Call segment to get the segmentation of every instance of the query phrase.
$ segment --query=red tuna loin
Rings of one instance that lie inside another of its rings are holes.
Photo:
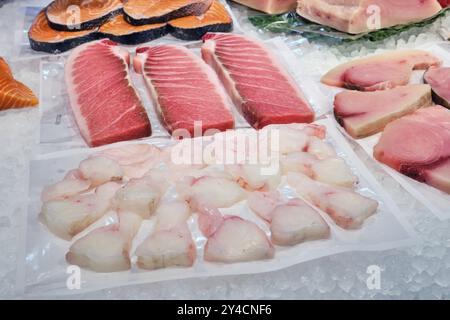
[[[170,133],[177,129],[187,129],[192,136],[194,132],[194,122],[201,121],[203,134],[207,129],[215,129],[223,131],[234,127],[234,119],[231,112],[231,104],[214,72],[196,55],[184,47],[173,45],[162,45],[153,47],[145,47],[137,49],[137,55],[134,60],[134,65],[137,72],[143,74],[161,120]]]
[[[370,92],[346,91],[337,94],[334,101],[334,112],[335,116],[338,121],[353,138],[362,138],[380,132],[389,123],[405,115],[413,112],[419,108],[432,105],[431,94],[431,89],[429,85],[418,84],[398,87],[390,90]]]
[[[312,122],[314,118],[314,112],[309,104],[288,73],[279,66],[270,52],[258,42],[241,35],[220,33],[208,33],[203,37],[204,43],[202,47],[202,58],[216,71],[234,102],[239,107],[241,112],[249,123],[254,127],[258,129],[270,124],[282,124],[300,122]]]
[[[426,83],[430,84],[433,92],[433,100],[438,104],[445,106],[446,108],[450,108],[450,66],[445,68],[431,68],[425,73],[424,78]]]
[[[374,157],[379,161],[408,176],[421,182],[426,183],[447,193],[450,193],[450,111],[440,106],[431,107],[420,109],[414,113],[397,120],[387,125],[378,143],[374,149]]]
[[[134,139],[149,136],[151,132],[150,123],[146,112],[135,89],[131,83],[128,66],[130,57],[127,50],[121,48],[115,43],[109,40],[101,40],[83,45],[75,49],[68,58],[65,68],[65,76],[71,107],[81,134],[89,146],[98,146],[115,142]]]
[[[442,9],[437,0],[298,0],[297,12],[300,16],[317,23],[328,26],[347,33],[355,34],[372,31],[397,25],[408,24],[424,20],[433,16]],[[379,16],[379,24],[377,24],[377,13]]]
[[[233,0],[233,1],[254,9],[265,12],[271,14],[277,14],[284,13],[290,11],[294,11],[297,4],[297,0]]]
[[[409,81],[413,70],[420,69],[426,69],[432,66],[439,66],[441,61],[426,51],[418,50],[400,50],[371,56],[351,61],[340,65],[334,68],[324,75],[321,80],[323,83],[331,86],[342,87],[364,91],[370,91],[388,89],[401,85],[406,85]]]

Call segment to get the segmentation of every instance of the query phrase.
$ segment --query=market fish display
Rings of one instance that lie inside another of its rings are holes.
[[[169,30],[166,23],[158,23],[139,26],[134,26],[126,22],[123,15],[119,14],[111,18],[99,28],[97,36],[100,37],[108,38],[113,41],[123,44],[134,45],[150,41],[161,37],[167,34]]]
[[[208,33],[203,38],[202,57],[216,72],[236,105],[251,126],[258,129],[270,124],[302,122],[312,122],[314,118],[314,112],[302,93],[288,73],[279,65],[267,48],[257,41],[241,35],[220,33]]]
[[[326,127],[315,124],[269,125],[258,132],[267,135],[258,137],[258,143],[277,132],[281,142],[275,149],[281,160],[281,168],[265,176],[262,172],[262,164],[224,164],[216,152],[204,163],[176,164],[172,157],[174,149],[192,143],[192,139],[184,139],[162,149],[149,144],[127,144],[97,151],[81,161],[77,167],[67,172],[64,178],[42,189],[41,199],[43,203],[39,218],[52,233],[66,241],[75,238],[66,255],[66,261],[97,272],[111,272],[131,269],[135,254],[137,267],[147,270],[178,267],[190,268],[198,261],[197,250],[203,250],[203,259],[210,263],[231,263],[270,259],[274,257],[276,246],[295,246],[307,241],[326,239],[330,234],[330,228],[315,207],[324,211],[343,229],[360,228],[366,219],[377,211],[377,202],[361,195],[354,189],[358,180],[346,163],[326,140]],[[206,144],[227,141],[234,142],[228,147],[236,151],[238,134],[249,135],[259,131],[249,129],[224,132],[201,138]],[[286,199],[279,193],[287,188],[304,199]],[[134,243],[136,234],[146,229],[149,222],[151,227],[144,240]],[[100,218],[104,226],[91,230],[87,228],[95,222],[100,223]],[[254,219],[245,217],[246,207],[255,213]],[[205,236],[199,238],[198,230]],[[245,153],[252,154],[251,147]]]
[[[233,27],[233,22],[231,16],[219,0],[213,0],[213,3],[205,13],[199,16],[195,16],[193,15],[171,20],[168,23],[171,28],[171,35],[182,40],[198,40],[202,38],[202,36],[208,32],[230,32]]]
[[[394,26],[408,24],[418,22],[436,15],[442,8],[437,0],[330,0],[298,0],[297,13],[304,18],[317,23],[345,32],[352,34],[357,34]],[[377,23],[377,17],[381,20]]]
[[[138,48],[134,63],[135,70],[143,75],[157,110],[164,125],[170,133],[183,128],[192,138],[196,131],[202,133],[209,130],[216,130],[223,131],[234,127],[234,120],[231,110],[232,106],[213,71],[197,56],[185,47],[173,45],[161,45],[159,46]],[[198,123],[198,130],[194,129]]]
[[[178,267],[189,267],[194,264],[196,257],[196,247],[186,221],[191,215],[190,209],[187,203],[183,201],[174,201],[161,204],[155,213],[156,217],[156,224],[150,235],[136,248],[137,264],[139,268],[150,270],[175,266]]]
[[[287,201],[283,200],[278,192],[254,192],[249,196],[248,203],[250,209],[270,224],[271,239],[274,244],[282,246],[292,246],[303,242],[328,238],[330,234],[329,227],[319,213],[300,199],[291,199]]]
[[[425,70],[433,66],[438,66],[442,63],[440,59],[425,51],[419,50],[397,50],[354,60],[337,66],[324,75],[321,79],[322,83],[332,86],[354,89],[362,91],[368,91],[383,90],[393,88],[397,86],[405,85],[409,83],[413,70]]]
[[[0,56],[0,111],[10,109],[16,109],[35,106],[39,103],[38,99],[30,89],[22,83],[15,79],[9,66],[5,60]]]
[[[295,11],[296,6],[297,4],[297,0],[233,0],[233,1],[251,8],[257,10],[271,14],[277,14],[284,13],[290,11]]]
[[[67,90],[69,94],[71,108],[75,117],[76,122],[83,138],[89,146],[93,147],[120,141],[140,138],[149,136],[151,132],[149,119],[138,95],[131,82],[128,66],[130,59],[128,51],[119,47],[116,43],[106,39],[82,45],[74,50],[67,60],[65,67],[65,75]]]
[[[204,207],[199,210],[199,227],[202,232],[208,239],[205,245],[204,252],[204,259],[210,262],[233,263],[269,259],[273,258],[275,251],[272,244],[263,230],[254,223],[238,216],[232,215],[223,216],[217,209]]]
[[[46,7],[46,16],[49,24],[52,29],[62,31],[88,30],[98,27],[115,15],[120,14],[122,10],[122,0],[117,0],[55,0]]]
[[[125,18],[130,24],[137,25],[141,25],[167,22],[174,19],[187,16],[199,16],[205,13],[212,4],[213,0],[173,0],[169,1],[153,0],[127,0],[124,4],[124,9]]]
[[[397,120],[387,125],[379,141],[374,149],[374,157],[379,161],[391,167],[397,171],[416,180],[427,184],[450,194],[450,111],[442,106],[435,106],[421,109],[414,113]]]
[[[336,95],[334,101],[334,114],[337,120],[353,138],[361,138],[369,136],[382,131],[387,124],[403,116],[411,113],[420,108],[432,105],[431,92],[431,87],[428,85],[416,84],[414,85],[401,86],[393,89],[373,92],[344,91]]]
[[[431,68],[427,70],[424,76],[424,81],[430,85],[432,89],[433,95],[433,99],[435,103],[446,107],[446,108],[450,108],[450,67],[443,67],[439,68]]]

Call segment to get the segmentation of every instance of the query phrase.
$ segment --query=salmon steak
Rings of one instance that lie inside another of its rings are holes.
[[[314,121],[315,114],[305,97],[289,74],[278,63],[272,53],[259,42],[241,35],[221,33],[208,33],[203,37],[202,58],[215,70],[235,104],[250,125],[258,129],[270,124],[307,123]]]
[[[46,17],[51,28],[60,31],[76,31],[92,29],[100,26],[110,18],[122,12],[122,0],[55,0],[46,7]]]
[[[100,37],[109,39],[122,44],[133,45],[150,41],[166,35],[168,31],[167,23],[159,23],[140,26],[134,26],[126,22],[122,14],[120,14],[112,18],[100,27],[98,33]]]
[[[428,69],[424,75],[424,81],[429,84],[430,84],[433,92],[433,99],[436,103],[450,109],[450,67],[442,67],[440,68],[432,68]]]
[[[353,138],[363,138],[380,132],[389,123],[422,107],[426,107],[432,105],[431,92],[431,86],[422,84],[415,84],[413,85],[401,86],[393,89],[373,92],[344,91],[336,95],[334,102],[334,114],[337,120]]]
[[[214,0],[210,8],[203,14],[199,16],[189,16],[176,19],[169,21],[169,24],[171,28],[171,34],[175,37],[184,40],[199,40],[202,36],[208,32],[228,32],[232,30],[233,26],[232,18],[222,3],[218,0]]]
[[[321,82],[328,85],[363,91],[370,91],[390,89],[399,86],[408,84],[410,80],[413,70],[425,70],[432,66],[440,66],[441,60],[426,51],[418,50],[399,50],[375,55],[355,60],[339,65],[331,70],[322,77]]]
[[[398,25],[404,25],[422,21],[435,15],[442,9],[437,0],[298,0],[297,13],[304,18],[319,24],[331,27],[340,31],[352,34],[356,34],[373,31]]]
[[[212,4],[213,0],[169,0],[171,1],[163,0],[126,0],[124,3],[124,12],[125,18],[130,24],[137,25],[141,25],[157,23],[163,23],[178,18],[192,15],[197,16],[204,14]]]
[[[31,48],[36,51],[40,51],[50,53],[58,53],[67,51],[83,43],[95,40],[97,35],[97,29],[86,30],[82,31],[57,31],[51,28],[45,15],[45,9],[37,15],[28,32],[28,36]]]
[[[27,107],[36,106],[39,102],[37,98],[30,89],[20,82],[14,79],[13,75],[9,66],[4,59],[0,57],[0,111],[8,109],[14,109]]]
[[[158,113],[167,130],[172,134],[176,130],[185,130],[192,137],[196,132],[196,121],[200,125],[198,133],[204,134],[208,130],[216,130],[223,131],[234,128],[234,120],[231,110],[232,106],[216,75],[200,58],[183,46],[169,45],[138,48],[133,64],[137,72],[143,75],[150,92]]]
[[[418,110],[414,113],[401,118],[387,125],[378,143],[374,149],[374,157],[379,161],[389,166],[397,171],[418,181],[425,183],[438,189],[446,193],[450,194],[450,111],[441,106],[431,106],[433,107],[423,108]]]
[[[149,136],[151,132],[149,118],[131,81],[129,71],[130,57],[128,51],[120,47],[113,41],[106,39],[81,45],[73,51],[68,58],[65,67],[65,78],[72,111],[81,134],[88,145],[92,147],[128,140],[136,139]]]

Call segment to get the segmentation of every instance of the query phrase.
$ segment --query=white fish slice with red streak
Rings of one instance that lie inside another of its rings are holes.
[[[97,272],[114,272],[127,270],[131,268],[130,253],[132,242],[140,227],[142,220],[140,216],[133,213],[128,212],[119,214],[119,223],[95,229],[73,243],[66,255],[67,262]]]
[[[186,221],[190,216],[191,212],[187,203],[183,201],[173,201],[175,202],[164,203],[160,205],[155,214],[157,219],[155,227],[151,234],[137,247],[136,254],[138,258],[137,265],[141,268],[151,270],[170,267],[189,267],[193,265],[196,257],[196,247]]]
[[[149,175],[139,179],[132,179],[124,186],[117,191],[114,200],[114,204],[115,208],[119,213],[124,212],[132,212],[138,215],[143,219],[149,218],[154,212],[157,207],[162,196],[168,186],[167,181],[165,181],[163,173],[155,171]]]
[[[97,186],[105,183],[111,181],[118,181],[122,180],[123,175],[123,171],[119,164],[115,161],[105,157],[95,156],[96,157],[91,157],[82,161],[79,166],[79,172],[82,178],[86,179],[91,181],[92,186]]]
[[[307,241],[322,239],[328,238],[330,233],[328,226],[318,212],[299,199],[292,199],[284,202],[278,192],[254,192],[249,197],[248,204],[252,211],[270,223],[271,239],[274,244],[282,246],[292,246]]]
[[[149,90],[159,115],[164,125],[170,133],[182,129],[194,137],[195,122],[201,122],[201,126],[196,131],[200,130],[202,134],[209,130],[223,131],[234,128],[234,119],[231,112],[232,106],[216,75],[200,58],[183,46],[169,45],[162,45],[153,47],[142,47],[137,49],[134,64],[136,72],[142,74]]]
[[[357,183],[358,179],[352,172],[344,160],[336,157],[329,157],[324,159],[320,159],[315,155],[305,152],[296,152],[285,155],[281,160],[282,173],[287,174],[290,172],[296,172],[304,174],[313,179],[318,181],[332,185],[344,187],[353,187]]]
[[[362,91],[370,91],[390,89],[399,86],[408,84],[410,80],[413,70],[424,70],[432,66],[440,66],[441,60],[426,51],[418,50],[398,50],[375,55],[351,61],[337,66],[324,75],[321,79],[322,83],[332,86],[354,89]]]
[[[440,11],[441,7],[437,0],[298,0],[297,13],[301,16],[312,21],[347,33],[356,34],[373,31],[377,29],[418,22],[431,17]],[[374,14],[379,14],[379,25],[375,24]]]
[[[271,148],[272,136],[276,137],[275,142],[278,142],[278,150],[281,154],[285,154],[298,151],[306,151],[311,141],[311,136],[321,140],[326,137],[326,128],[320,125],[310,124],[288,124],[286,125],[270,125],[260,130],[260,144],[264,138],[266,144],[267,142],[268,148]]]
[[[278,162],[276,167],[274,167],[272,171],[269,165],[265,166],[257,164],[248,164],[226,165],[225,168],[233,177],[244,189],[252,191],[257,190],[263,191],[272,190],[278,187],[281,181],[281,172],[278,167]],[[265,174],[264,168],[268,172]]]
[[[177,184],[177,189],[182,197],[189,203],[193,210],[196,210],[202,206],[218,208],[226,208],[231,206],[240,201],[244,200],[247,195],[246,191],[240,187],[237,183],[230,178],[210,176],[202,176],[198,178],[187,177]]]
[[[81,178],[77,170],[71,170],[66,176],[63,180],[55,183],[51,185],[44,187],[41,194],[41,199],[44,203],[50,200],[60,199],[69,197],[88,191],[91,187],[91,181],[87,180]]]
[[[48,201],[43,204],[39,217],[41,222],[45,224],[51,232],[61,238],[68,240],[83,230],[103,216],[111,207],[111,202],[116,192],[120,187],[118,183],[110,182],[98,187],[94,193],[75,195],[61,199],[57,199]]]
[[[374,157],[379,161],[391,167],[397,171],[419,181],[430,185],[447,193],[450,193],[450,111],[441,106],[435,106],[421,109],[412,114],[399,119],[387,125],[378,143],[374,148]]]
[[[124,177],[127,179],[134,179],[143,177],[144,175],[163,161],[162,152],[158,147],[147,144],[130,144],[128,145],[106,149],[99,152],[94,155],[108,158],[117,162],[121,167],[124,173]]]
[[[313,121],[315,116],[312,108],[289,74],[279,64],[271,52],[258,41],[242,35],[219,33],[208,33],[203,37],[202,58],[215,70],[233,101],[247,121],[254,128],[259,129],[271,124],[302,123],[308,123]]]
[[[289,173],[287,177],[289,185],[293,187],[297,192],[301,196],[311,203],[325,212],[332,218],[337,225],[345,229],[356,229],[360,227],[366,219],[375,213],[378,207],[378,202],[372,199],[363,196],[355,192],[345,188],[341,188],[332,186],[315,181],[300,173]]]
[[[269,259],[273,258],[274,254],[274,248],[264,231],[252,222],[233,215],[224,216],[216,209],[212,208],[202,207],[199,211],[199,217],[198,221],[200,230],[208,239],[205,245],[204,252],[204,259],[210,262],[233,263]]]
[[[115,43],[109,40],[104,39],[82,45],[73,50],[67,60],[65,67],[65,78],[71,106],[77,124],[83,138],[89,146],[98,146],[120,141],[136,139],[149,136],[151,132],[149,119],[138,95],[131,82],[129,70],[130,57],[128,51],[120,47]]]
[[[403,116],[411,113],[420,108],[430,106],[432,103],[430,85],[414,84],[383,91],[367,92],[345,91],[340,93],[335,96],[334,105],[334,114],[337,120],[353,138],[363,138],[377,133],[383,130],[387,124]]]

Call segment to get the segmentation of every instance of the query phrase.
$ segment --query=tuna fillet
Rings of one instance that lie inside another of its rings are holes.
[[[192,15],[197,16],[204,14],[212,4],[213,0],[132,0],[127,0],[124,4],[124,9],[125,19],[130,23],[134,25],[143,25],[147,24],[168,22],[170,20]]]
[[[297,4],[297,0],[233,0],[233,1],[254,9],[265,12],[271,14],[277,14],[284,13],[290,11],[294,11]]]
[[[233,100],[251,126],[258,129],[270,124],[281,124],[301,122],[312,122],[314,118],[314,112],[302,93],[288,73],[279,65],[268,49],[256,41],[241,35],[218,33],[208,33],[203,37],[204,43],[202,47],[202,57],[216,72]]]
[[[130,60],[128,51],[121,48],[115,43],[109,40],[101,40],[82,45],[73,51],[66,62],[65,71],[66,83],[69,95],[71,107],[81,134],[89,146],[98,146],[115,142],[150,136],[151,132],[150,123],[146,112],[130,80],[128,64]]]
[[[434,106],[421,109],[412,114],[399,119],[387,125],[378,143],[374,149],[374,157],[379,161],[412,178],[430,185],[450,194],[450,111],[440,106]]]
[[[433,66],[438,66],[442,63],[438,58],[425,51],[417,50],[400,50],[371,56],[364,58],[354,60],[340,65],[331,70],[322,77],[322,83],[332,86],[341,87],[363,91],[371,91],[389,89],[398,86],[408,84],[413,70],[423,70]]]
[[[137,55],[134,60],[134,65],[137,72],[143,75],[159,114],[162,121],[170,133],[178,129],[185,129],[193,136],[195,122],[201,122],[201,132],[211,129],[223,131],[234,127],[234,119],[231,112],[231,104],[213,71],[196,55],[184,47],[172,45],[162,45],[153,47],[145,47],[137,49]]]
[[[450,66],[445,68],[431,68],[425,73],[424,78],[425,82],[431,85],[432,90],[433,94],[433,100],[438,104],[445,106],[446,108],[450,108]]]
[[[297,13],[301,16],[309,20],[347,33],[356,34],[394,26],[418,22],[431,17],[438,13],[442,9],[437,0],[298,0]]]
[[[337,120],[353,138],[361,138],[369,136],[379,132],[389,123],[422,107],[430,106],[432,103],[430,86],[418,84],[414,85],[403,86],[388,90],[371,92],[345,91],[336,95],[334,102],[334,113]]]

